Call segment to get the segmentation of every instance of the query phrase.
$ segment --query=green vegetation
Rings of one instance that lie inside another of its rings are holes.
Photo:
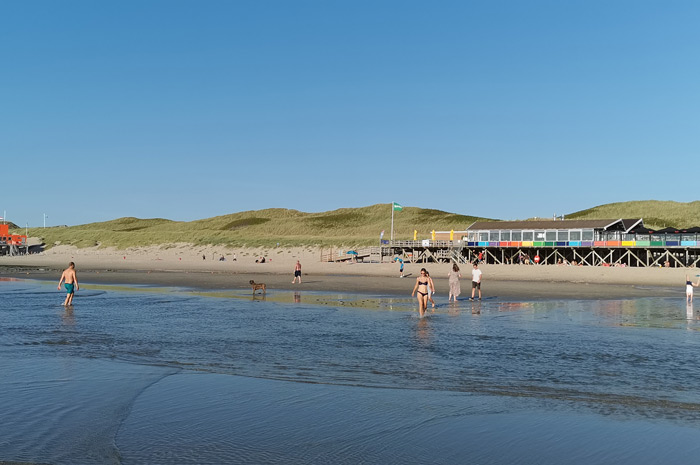
[[[700,225],[700,201],[685,203],[670,201],[651,201],[633,201],[607,204],[567,215],[566,219],[600,219],[609,218],[613,219],[622,218],[643,218],[646,227],[659,229],[667,227],[687,228]]]
[[[110,221],[69,227],[33,228],[28,231],[30,237],[39,237],[49,247],[60,244],[87,247],[95,246],[120,248],[185,243],[197,245],[215,245],[235,247],[269,247],[278,244],[285,246],[325,246],[336,245],[357,246],[378,244],[380,231],[385,230],[385,240],[390,237],[391,217],[390,203],[359,208],[346,208],[328,212],[306,213],[295,210],[275,209],[242,212],[189,222],[179,222],[163,219],[122,218]],[[394,213],[394,235],[396,239],[413,240],[413,229],[418,230],[418,238],[430,238],[430,230],[463,230],[479,218],[406,206],[403,211]]]
[[[385,239],[390,237],[391,217],[390,203],[358,208],[346,208],[322,213],[309,213],[285,209],[271,209],[242,212],[189,222],[179,222],[163,219],[122,218],[110,221],[69,227],[33,228],[28,231],[30,237],[40,237],[48,248],[60,243],[82,247],[98,246],[119,248],[186,243],[202,245],[269,247],[278,244],[285,246],[357,246],[378,244],[380,231],[385,230]],[[653,228],[672,226],[682,228],[700,225],[700,201],[685,203],[666,201],[635,201],[603,205],[567,215],[567,219],[643,218],[646,226]],[[472,222],[484,219],[436,210],[406,207],[394,215],[394,237],[400,240],[412,240],[414,228],[418,231],[418,239],[429,238],[431,230],[465,230]],[[24,228],[16,228],[13,233],[24,234]]]

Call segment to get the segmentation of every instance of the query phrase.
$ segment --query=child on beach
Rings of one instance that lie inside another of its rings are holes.
[[[433,310],[436,306],[435,303],[432,297],[432,296],[435,292],[435,288],[434,283],[428,272],[426,270],[426,275],[428,279],[429,283],[428,288],[428,294],[427,299],[431,302]],[[426,302],[426,306],[427,308],[427,304]]]
[[[396,257],[398,258],[395,258],[395,261],[399,261],[400,265],[400,271],[399,269],[400,274],[400,278],[403,278],[404,276],[403,271],[404,273],[404,261],[400,258]]]
[[[687,303],[692,303],[693,299],[694,290],[693,287],[697,287],[700,286],[700,278],[699,278],[697,283],[694,283],[690,280],[688,275],[686,275],[686,297]]]
[[[75,264],[71,261],[68,268],[64,270],[59,281],[57,289],[59,290],[61,289],[61,285],[63,282],[67,293],[63,306],[71,306],[75,291],[79,290],[79,287],[77,277],[75,270]]]
[[[481,290],[481,286],[482,272],[478,269],[478,265],[474,262],[472,273],[472,289],[471,296],[469,300],[472,301],[474,300],[475,292],[478,288],[478,300],[481,300],[482,296]]]

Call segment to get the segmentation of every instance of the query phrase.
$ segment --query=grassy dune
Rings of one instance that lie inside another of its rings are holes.
[[[176,243],[238,247],[269,247],[279,243],[284,246],[316,245],[321,246],[356,246],[377,244],[381,230],[386,230],[385,238],[389,239],[391,222],[391,208],[388,203],[359,208],[347,208],[318,213],[309,213],[285,209],[270,209],[237,213],[189,222],[179,222],[163,219],[122,218],[110,221],[69,227],[33,228],[28,231],[30,237],[39,237],[49,247],[60,243],[83,247],[98,246],[124,248],[134,246],[165,245]],[[603,205],[566,215],[568,219],[643,218],[647,227],[658,228],[671,226],[682,228],[700,225],[700,201],[685,203],[666,201],[635,201]],[[398,239],[413,239],[413,229],[418,230],[418,239],[430,237],[430,230],[464,230],[474,221],[484,219],[436,210],[405,207],[403,211],[395,213],[394,236]],[[15,233],[24,234],[24,229],[18,228]]]
[[[347,208],[321,213],[309,213],[285,209],[272,209],[242,212],[189,222],[179,222],[163,219],[122,218],[110,221],[69,227],[31,228],[28,236],[41,238],[47,247],[59,244],[75,245],[79,247],[112,246],[120,248],[178,243],[189,243],[197,245],[268,247],[279,243],[284,246],[315,245],[323,246],[338,245],[354,246],[378,244],[380,231],[385,230],[385,238],[389,239],[391,223],[391,204],[382,204],[359,208]],[[404,207],[403,211],[394,213],[394,237],[400,239],[413,239],[413,229],[419,230],[418,238],[428,238],[432,229],[441,230],[464,229],[479,218],[455,214],[437,210]]]
[[[670,201],[633,201],[607,204],[584,210],[567,215],[566,219],[591,219],[614,218],[643,218],[646,227],[659,229],[667,227],[687,228],[700,225],[700,201],[685,203]]]

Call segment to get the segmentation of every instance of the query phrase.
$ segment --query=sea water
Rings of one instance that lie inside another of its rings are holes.
[[[700,314],[680,297],[619,300],[516,301],[490,297],[481,302],[438,302],[438,308],[419,318],[414,298],[385,295],[339,294],[303,291],[269,291],[264,297],[245,291],[213,292],[151,287],[83,286],[76,295],[73,308],[62,308],[63,294],[52,284],[26,280],[0,281],[0,460],[42,463],[186,464],[217,463],[693,463],[700,449],[700,370],[696,361],[700,350]]]

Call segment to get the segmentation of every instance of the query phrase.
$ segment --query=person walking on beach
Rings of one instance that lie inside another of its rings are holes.
[[[449,287],[448,303],[452,298],[456,303],[457,297],[461,294],[460,281],[461,275],[459,272],[459,266],[455,263],[453,265],[452,271],[448,273]]]
[[[478,265],[474,262],[472,273],[472,289],[471,296],[469,300],[474,301],[475,292],[478,288],[478,300],[481,300],[482,296],[481,288],[482,272],[478,269]]]
[[[64,270],[59,281],[57,289],[59,290],[61,289],[61,285],[63,282],[67,293],[63,306],[71,306],[75,291],[79,290],[79,287],[77,277],[75,270],[75,264],[71,261],[68,268]]]
[[[302,277],[301,270],[301,265],[299,260],[297,260],[294,271],[294,278],[291,284],[295,284],[296,280],[298,279],[299,284],[301,284],[301,275]]]
[[[688,275],[686,275],[686,295],[687,303],[692,303],[693,299],[694,290],[693,287],[698,287],[700,284],[700,278],[699,278],[697,283],[694,283],[690,280]]]
[[[417,294],[417,298],[419,305],[419,313],[421,317],[423,316],[427,307],[427,302],[429,279],[427,276],[427,272],[425,268],[420,269],[420,276],[416,278],[416,283],[412,292],[411,296],[413,297]]]
[[[400,258],[395,256],[394,261],[398,261],[400,264],[400,278],[403,278],[404,276],[403,272],[404,270],[404,261]]]
[[[435,303],[432,297],[432,296],[435,292],[435,288],[434,283],[428,272],[426,270],[426,275],[429,281],[428,290],[428,301],[430,301],[433,309],[436,307]],[[426,302],[426,306],[427,308],[427,304]]]

